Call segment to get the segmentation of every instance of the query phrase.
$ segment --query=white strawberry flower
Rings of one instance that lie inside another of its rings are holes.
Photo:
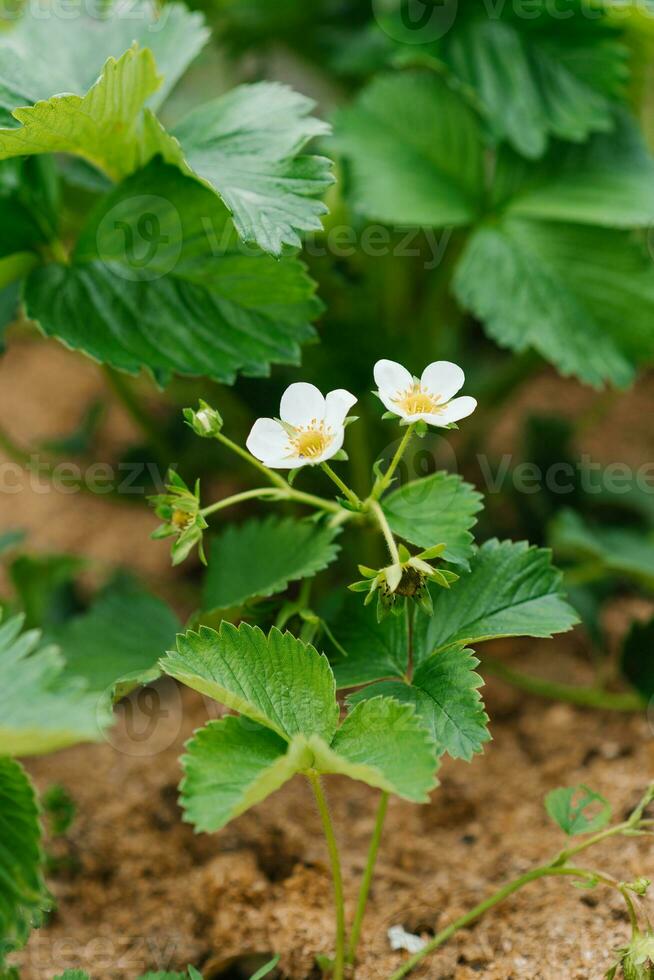
[[[294,469],[307,465],[317,465],[333,457],[341,450],[344,440],[346,416],[357,400],[355,396],[343,389],[334,390],[325,396],[312,384],[300,382],[289,386],[282,396],[280,407],[280,419],[260,418],[255,422],[247,439],[247,447],[251,454],[271,469]]]
[[[463,370],[456,364],[446,361],[433,362],[425,368],[420,379],[413,377],[407,369],[398,363],[390,360],[380,360],[375,365],[374,374],[379,396],[386,409],[409,423],[421,421],[436,427],[445,427],[472,414],[477,406],[477,401],[470,396],[454,397],[464,384],[465,378]]]

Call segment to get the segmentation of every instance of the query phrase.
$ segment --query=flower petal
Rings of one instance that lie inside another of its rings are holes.
[[[290,451],[288,435],[280,424],[272,418],[259,418],[254,424],[247,439],[246,446],[250,453],[258,459],[264,461],[273,458],[281,457]]]
[[[391,398],[411,387],[413,383],[413,377],[407,369],[398,363],[390,360],[380,360],[374,366],[374,377],[383,401],[387,408],[386,398]]]
[[[332,440],[326,448],[324,452],[311,461],[311,465],[316,465],[329,459],[339,452],[342,447],[344,442],[345,430],[342,425],[334,431],[335,432]]]
[[[432,425],[443,427],[467,417],[473,413],[477,406],[477,400],[469,396],[463,396],[448,403],[440,412],[430,416],[425,416],[425,421]]]
[[[309,425],[312,420],[323,421],[325,414],[325,398],[315,385],[304,382],[297,382],[289,386],[283,394],[280,405],[280,416],[282,420],[296,427],[303,427]]]
[[[442,402],[449,401],[463,386],[465,379],[464,371],[457,365],[448,361],[436,361],[427,366],[423,372],[421,380],[422,384],[431,394],[439,396]]]
[[[342,426],[349,411],[357,402],[357,398],[345,389],[338,389],[328,393],[325,400],[325,413],[324,420],[327,426],[335,430]]]

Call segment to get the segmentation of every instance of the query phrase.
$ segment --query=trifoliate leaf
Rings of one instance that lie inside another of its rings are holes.
[[[368,218],[394,224],[433,227],[468,224],[474,220],[480,208],[483,191],[482,147],[476,118],[467,104],[440,79],[428,73],[407,72],[378,77],[367,87],[352,106],[338,111],[335,120],[335,134],[331,144],[347,160],[351,173],[351,193],[355,208]]]
[[[524,543],[492,540],[483,545],[471,560],[471,572],[462,576],[450,591],[442,590],[434,593],[434,615],[430,620],[420,616],[416,621],[418,654],[417,662],[422,661],[432,653],[456,644],[474,644],[501,637],[518,636],[547,637],[570,630],[578,621],[576,613],[563,598],[562,574],[551,565],[551,551],[528,546]]]
[[[624,642],[621,657],[621,670],[623,675],[636,690],[649,702],[654,696],[654,618],[646,622],[633,624]]]
[[[573,375],[597,387],[607,382],[622,386],[632,382],[637,365],[654,360],[654,334],[650,328],[654,314],[654,272],[651,261],[626,232],[508,217],[476,231],[468,243],[455,274],[455,290],[460,303],[482,320],[488,334],[499,344],[519,352],[534,348],[566,375]]]
[[[175,128],[174,134],[182,145],[187,162],[196,174],[213,188],[231,211],[237,231],[243,240],[256,243],[267,252],[280,255],[284,245],[298,247],[302,244],[298,232],[322,230],[321,217],[328,209],[317,199],[333,181],[330,161],[323,157],[300,155],[309,140],[330,131],[327,125],[309,114],[315,105],[313,101],[278,83],[262,82],[254,85],[244,85],[195,110]]]
[[[0,969],[4,964],[4,954],[22,946],[27,939],[33,922],[48,905],[48,898],[41,872],[41,830],[35,792],[23,768],[15,760],[0,756],[0,937]],[[3,752],[7,750],[3,738],[0,745]]]
[[[541,157],[551,136],[580,143],[591,133],[612,129],[612,98],[621,91],[627,70],[625,49],[618,43],[617,34],[602,21],[600,12],[591,20],[580,4],[567,5],[565,22],[560,21],[547,4],[543,4],[526,18],[508,9],[499,16],[480,10],[445,34],[441,42],[428,47],[427,51],[446,66],[457,81],[474,94],[484,115],[493,142],[509,141],[517,151],[527,157]],[[540,21],[536,26],[532,14]]]
[[[160,663],[164,671],[190,687],[245,715],[252,720],[271,729],[288,742],[297,734],[318,735],[330,742],[337,725],[338,716],[333,675],[326,657],[290,634],[273,628],[267,636],[259,629],[243,624],[238,628],[223,622],[219,631],[203,627],[197,633],[190,631],[178,637],[177,652],[172,651]]]
[[[487,727],[488,719],[479,690],[484,680],[474,671],[480,662],[471,651],[458,647],[452,647],[431,657],[418,667],[410,685],[404,681],[381,681],[364,688],[348,698],[348,704],[355,704],[383,695],[414,706],[417,714],[434,739],[439,754],[446,752],[453,757],[470,761],[474,754],[483,751],[483,746],[491,737]]]
[[[601,830],[608,824],[611,818],[611,806],[605,798],[589,789],[583,785],[573,787],[556,789],[547,794],[545,801],[546,810],[551,819],[569,836],[594,832]]]
[[[286,518],[270,517],[264,520],[252,520],[240,526],[231,525],[219,536],[213,539],[208,570],[206,575],[203,592],[203,606],[205,610],[239,605],[252,597],[266,597],[285,591],[290,582],[312,577],[327,566],[336,558],[339,549],[335,543],[338,531],[323,525]]]
[[[271,363],[299,361],[301,343],[314,336],[310,322],[322,308],[314,295],[315,287],[298,261],[291,257],[276,261],[252,246],[246,250],[240,245],[227,212],[214,193],[160,161],[154,161],[122,183],[102,200],[81,234],[70,265],[51,264],[33,271],[25,287],[26,310],[46,334],[57,336],[70,348],[80,349],[98,361],[135,374],[144,365],[161,380],[173,373],[207,376],[230,384],[239,372],[251,375],[266,374]]]
[[[121,580],[100,594],[87,613],[72,618],[50,634],[61,650],[66,662],[66,674],[84,678],[92,691],[104,692],[128,675],[134,676],[156,667],[162,651],[173,644],[180,625],[178,617],[165,603],[131,581]]]
[[[172,3],[163,8],[142,0],[130,0],[111,4],[86,4],[76,9],[74,17],[56,15],[56,11],[25,5],[21,16],[10,29],[0,32],[0,124],[6,125],[14,108],[45,100],[57,93],[85,94],[95,82],[108,58],[118,58],[135,42],[153,52],[158,69],[165,81],[149,103],[154,109],[165,99],[185,70],[210,37],[201,14],[189,12],[183,4]],[[43,59],[43,51],[57,51],[57,58]]]
[[[343,774],[416,803],[428,802],[429,794],[437,784],[435,774],[437,767],[435,747],[418,715],[407,705],[401,705],[391,698],[377,697],[355,706],[336,733],[329,749],[312,743],[315,753],[315,766],[320,772]]]
[[[549,540],[558,557],[595,565],[600,575],[627,577],[649,588],[654,588],[654,535],[627,528],[595,526],[587,523],[575,511],[565,510],[558,514],[550,526]]]
[[[228,717],[219,721],[210,722],[196,733],[186,746],[186,753],[182,759],[184,778],[180,786],[181,792],[180,802],[185,811],[184,819],[193,824],[198,832],[213,832],[222,828],[230,821],[274,792],[299,771],[312,765],[312,754],[304,740],[288,743],[273,732],[243,718]]]
[[[483,507],[481,495],[458,475],[439,472],[420,480],[412,481],[387,495],[383,500],[383,509],[394,533],[415,545],[425,548],[441,543],[445,544],[446,548],[441,557],[446,561],[468,568],[473,537],[468,531],[476,522],[476,515]]]
[[[160,87],[162,80],[151,51],[133,46],[118,59],[108,58],[100,77],[85,95],[57,95],[31,106],[14,109],[13,116],[22,126],[0,129],[0,160],[21,156],[46,153],[68,153],[82,157],[116,181],[142,166],[158,152],[171,162],[182,164],[181,152],[175,141],[167,135],[150,110],[144,110],[145,103]]]
[[[57,750],[80,742],[100,740],[111,719],[108,704],[96,694],[88,692],[82,679],[66,676],[64,669],[65,662],[58,649],[52,646],[39,648],[40,635],[38,631],[31,631],[21,634],[22,617],[18,616],[5,622],[0,628],[0,747],[3,753],[22,756],[40,754]]]

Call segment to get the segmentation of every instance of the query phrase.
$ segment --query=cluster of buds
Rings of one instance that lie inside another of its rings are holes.
[[[431,594],[428,587],[430,582],[447,589],[460,577],[449,570],[436,568],[428,562],[441,556],[446,547],[443,543],[412,556],[404,545],[400,544],[398,548],[399,561],[381,569],[372,569],[360,564],[359,571],[364,576],[363,580],[354,583],[349,586],[350,591],[367,593],[365,604],[369,604],[377,595],[377,614],[380,621],[390,613],[398,615],[402,613],[408,601],[413,601],[430,616],[433,612],[433,604]]]
[[[167,477],[166,492],[149,498],[154,507],[156,515],[165,522],[153,532],[152,537],[157,540],[175,536],[177,540],[173,544],[171,551],[173,565],[179,564],[185,560],[193,548],[197,545],[200,559],[206,565],[206,560],[203,549],[203,533],[208,525],[200,510],[200,483],[196,481],[195,487],[192,491],[175,471],[169,470]]]

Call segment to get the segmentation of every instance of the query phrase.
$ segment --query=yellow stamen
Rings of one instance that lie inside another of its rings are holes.
[[[406,415],[427,414],[432,414],[440,412],[444,406],[441,402],[440,396],[434,395],[423,388],[420,383],[416,383],[408,389],[398,394],[393,400]]]
[[[299,428],[290,439],[293,452],[300,458],[310,460],[315,459],[323,454],[334,439],[332,431],[326,428],[324,422],[319,423],[313,419],[309,427]]]

